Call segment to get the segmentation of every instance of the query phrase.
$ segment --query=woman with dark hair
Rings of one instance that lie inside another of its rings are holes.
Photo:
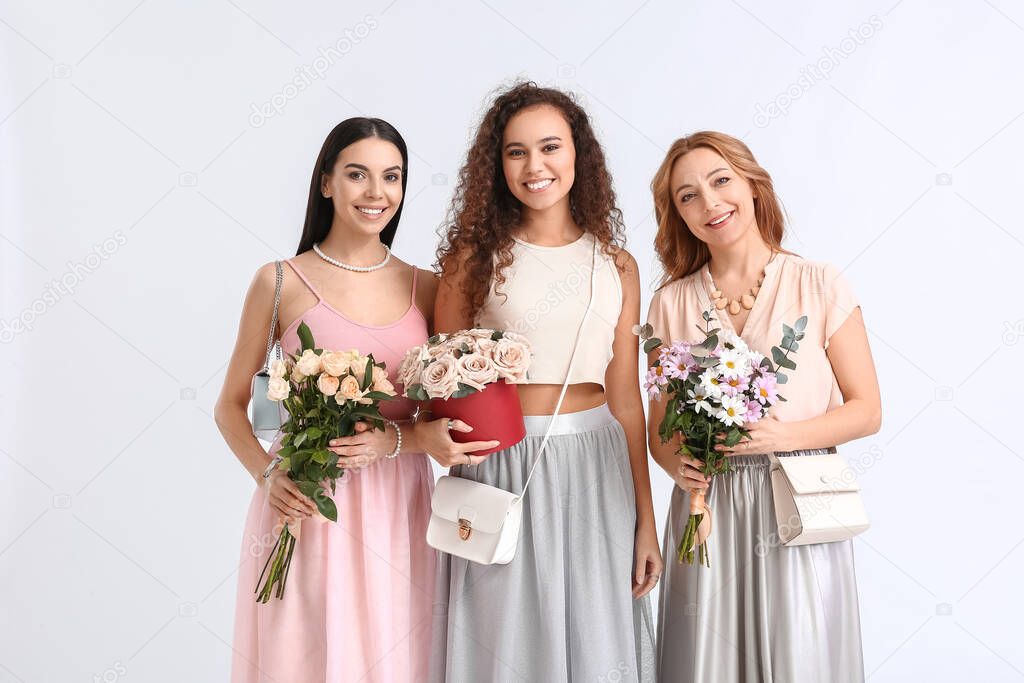
[[[658,229],[655,248],[666,274],[652,301],[648,320],[656,336],[666,341],[703,342],[704,312],[711,310],[712,326],[741,338],[751,350],[766,356],[781,342],[782,326],[807,315],[807,328],[795,356],[797,366],[780,392],[787,401],[775,404],[767,418],[749,425],[750,436],[728,451],[732,471],[707,479],[698,468],[701,462],[678,453],[678,437],[662,444],[658,429],[667,409],[664,397],[649,404],[649,445],[654,460],[675,480],[663,550],[674,556],[690,514],[690,497],[704,493],[714,518],[708,542],[715,551],[710,567],[669,561],[659,600],[659,676],[661,680],[760,683],[766,681],[864,681],[856,578],[852,541],[786,546],[779,542],[779,526],[795,523],[776,519],[768,456],[796,458],[827,453],[836,445],[878,432],[881,416],[879,388],[860,308],[846,277],[832,264],[808,260],[783,248],[784,216],[770,176],[738,138],[706,130],[675,141],[652,182]]]
[[[254,436],[247,414],[251,375],[262,366],[275,303],[276,263],[261,266],[246,296],[237,339],[215,412],[217,424],[228,445],[258,486],[252,497],[243,538],[236,608],[232,682],[270,681],[321,682],[421,680],[426,674],[430,641],[430,619],[437,555],[425,542],[433,480],[427,449],[444,465],[467,459],[463,452],[494,446],[492,442],[454,444],[442,420],[410,424],[413,402],[399,398],[382,404],[388,428],[374,431],[361,424],[359,434],[330,442],[345,472],[332,496],[338,509],[338,523],[326,522],[283,470],[269,466],[281,443],[278,437],[267,454]],[[390,252],[404,201],[408,162],[406,143],[391,125],[379,119],[352,118],[337,125],[326,138],[312,176],[304,230],[296,256],[285,261],[276,335],[287,354],[300,349],[296,329],[305,321],[320,347],[341,351],[354,348],[385,363],[392,383],[406,350],[427,340],[438,281],[431,273],[402,262]],[[302,522],[284,598],[259,605],[253,591],[283,522]]]
[[[663,570],[655,529],[646,453],[643,406],[638,384],[638,341],[632,330],[641,313],[637,262],[621,247],[623,226],[602,151],[585,112],[565,93],[524,82],[500,94],[485,115],[463,166],[439,256],[442,276],[434,313],[440,332],[475,327],[511,330],[527,336],[534,350],[528,383],[518,386],[528,436],[478,464],[459,464],[451,473],[519,494],[534,462],[540,462],[523,503],[523,519],[517,552],[510,564],[486,566],[442,555],[439,602],[435,677],[455,681],[510,681],[653,680],[653,624],[647,596]],[[538,455],[550,426],[546,450]]]

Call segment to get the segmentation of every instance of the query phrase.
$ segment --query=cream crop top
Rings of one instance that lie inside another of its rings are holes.
[[[573,348],[589,300],[595,237],[585,232],[578,240],[567,245],[552,247],[536,245],[517,239],[512,249],[513,263],[504,270],[505,282],[496,294],[494,281],[475,322],[477,327],[511,331],[524,335],[532,344],[533,356],[526,384],[563,384]],[[593,308],[582,332],[570,384],[593,382],[604,386],[606,370],[612,358],[615,328],[622,308],[622,286],[614,261],[597,247]]]

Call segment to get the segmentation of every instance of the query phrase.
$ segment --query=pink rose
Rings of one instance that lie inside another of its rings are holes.
[[[320,357],[313,349],[306,349],[298,360],[296,366],[301,373],[307,377],[318,374],[321,370],[321,362]]]
[[[325,372],[320,374],[317,381],[317,386],[321,393],[325,394],[327,396],[332,396],[338,392],[340,383],[338,377],[332,375]]]
[[[394,387],[390,381],[386,370],[378,366],[374,366],[373,371],[372,390],[386,393],[392,396],[396,394]]]
[[[424,346],[417,346],[408,350],[400,366],[398,373],[398,381],[402,383],[406,389],[413,384],[419,382],[420,374],[422,367],[422,362],[426,352]]]
[[[267,398],[272,401],[280,401],[285,399],[289,396],[290,390],[290,385],[287,380],[280,377],[272,377],[269,381]]]
[[[500,376],[492,360],[478,353],[463,354],[457,361],[459,373],[459,381],[473,387],[478,390],[483,390],[487,384],[497,381]]]
[[[486,339],[478,339],[476,345],[475,352],[481,355],[489,358],[493,358],[493,352],[497,344],[497,342],[488,338]]]
[[[425,368],[422,375],[422,386],[430,398],[447,398],[458,389],[457,368],[455,361],[449,354],[439,358]]]
[[[346,400],[355,400],[360,398],[362,394],[359,386],[359,382],[352,376],[348,375],[341,380],[339,390],[336,395],[337,402],[341,404]]]
[[[528,368],[530,364],[530,351],[528,346],[508,336],[503,336],[496,344],[493,354],[493,362],[499,376],[513,383],[525,381]]]
[[[429,346],[426,350],[426,357],[429,359],[436,359],[449,354],[454,347],[450,346],[446,343],[441,343],[434,346]]]
[[[336,377],[340,377],[348,368],[351,361],[350,352],[329,352],[321,354],[321,363],[324,371]]]
[[[364,356],[357,356],[351,360],[349,370],[355,377],[359,383],[363,383],[368,358]]]

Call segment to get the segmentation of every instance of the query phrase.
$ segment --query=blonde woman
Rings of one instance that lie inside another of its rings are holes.
[[[774,406],[770,417],[750,426],[751,437],[730,451],[732,472],[706,480],[693,460],[676,454],[677,440],[662,444],[657,431],[665,410],[664,398],[651,402],[648,421],[649,446],[655,460],[675,481],[663,548],[669,560],[660,596],[659,671],[661,680],[761,683],[765,681],[862,681],[864,676],[853,548],[851,541],[791,547],[779,545],[767,456],[796,457],[826,452],[831,447],[878,432],[881,418],[879,387],[859,305],[846,278],[831,264],[808,260],[782,248],[784,218],[769,176],[742,142],[719,132],[699,132],[674,142],[652,182],[658,227],[655,247],[666,276],[651,302],[648,320],[661,340],[703,341],[701,313],[711,306],[714,326],[739,335],[751,349],[770,356],[771,347],[780,343],[783,324],[807,315],[806,335],[796,355],[797,367],[781,390],[787,401]],[[709,542],[714,550],[711,566],[681,564],[673,558],[689,513],[689,495],[703,491],[715,517]],[[732,304],[720,309],[712,307],[715,297]]]

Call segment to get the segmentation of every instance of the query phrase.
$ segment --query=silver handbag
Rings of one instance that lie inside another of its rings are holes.
[[[861,498],[855,472],[833,446],[827,454],[779,457],[769,454],[771,481],[778,528],[779,540],[785,547],[847,540],[867,530],[869,523]]]
[[[267,350],[263,367],[253,375],[251,385],[250,417],[254,436],[264,441],[273,442],[286,418],[282,402],[267,399],[270,378],[269,367],[274,355],[278,359],[283,358],[279,340],[275,340],[283,277],[283,267],[281,261],[275,261],[276,277],[274,306],[267,344]]]
[[[516,554],[521,527],[524,497],[531,480],[542,457],[565,395],[584,328],[593,306],[596,275],[597,243],[595,239],[592,267],[590,299],[582,320],[571,356],[565,381],[538,452],[521,492],[516,494],[497,487],[451,475],[442,476],[437,482],[431,500],[431,513],[426,538],[428,545],[436,549],[467,560],[487,565],[509,563]]]

